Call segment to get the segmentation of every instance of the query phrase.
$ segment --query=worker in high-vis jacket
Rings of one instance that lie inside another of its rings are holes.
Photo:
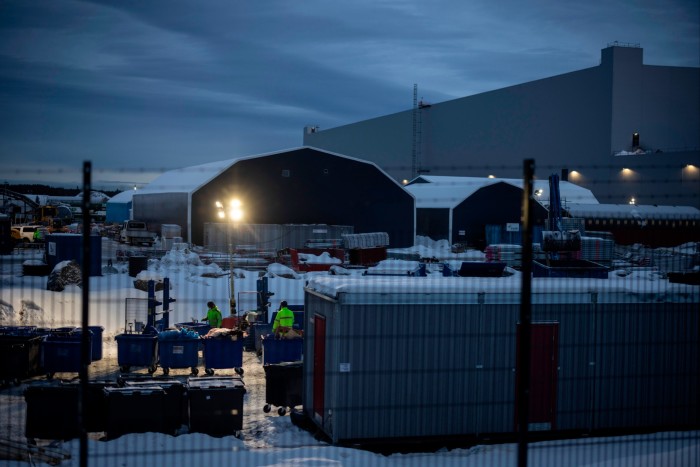
[[[207,321],[211,328],[220,328],[222,324],[222,313],[218,308],[213,301],[209,301],[207,304],[208,309],[206,317],[203,318],[202,321]]]
[[[272,330],[275,336],[281,337],[285,335],[292,330],[294,323],[294,313],[288,308],[288,304],[285,300],[280,303],[280,307],[276,315],[273,325]]]

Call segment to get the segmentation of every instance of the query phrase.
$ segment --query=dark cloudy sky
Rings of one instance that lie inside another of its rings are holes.
[[[80,184],[83,160],[93,164],[93,187],[147,183],[163,170],[301,146],[304,125],[318,125],[324,129],[412,108],[413,84],[417,83],[420,97],[434,103],[599,65],[600,50],[613,41],[641,44],[646,64],[700,67],[700,11],[697,0],[447,0],[257,1],[235,0],[95,0],[0,0],[0,180]]]

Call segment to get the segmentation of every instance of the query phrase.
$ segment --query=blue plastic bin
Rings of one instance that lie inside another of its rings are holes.
[[[255,350],[258,352],[262,352],[262,337],[266,335],[271,333],[272,328],[272,324],[268,323],[254,323],[251,327],[250,332],[253,336],[255,343]]]
[[[302,354],[303,338],[287,339],[277,339],[271,334],[262,337],[262,346],[263,350],[262,357],[262,361],[263,365],[285,362],[299,361],[302,360]]]
[[[153,334],[120,334],[115,337],[118,348],[118,364],[121,372],[126,373],[134,366],[141,367],[147,367],[150,374],[154,373],[158,362],[158,336]]]
[[[22,379],[26,378],[34,374],[38,371],[40,359],[40,348],[42,339],[40,336],[26,335],[16,335],[4,334],[0,336],[0,382],[5,383],[13,382],[18,385]]]
[[[262,408],[265,413],[270,412],[272,405],[279,407],[278,414],[283,417],[286,413],[287,407],[292,408],[298,405],[302,404],[303,372],[303,362],[284,362],[277,364],[269,364],[264,366],[266,381],[266,405]]]
[[[198,371],[197,367],[198,363],[198,355],[200,339],[187,339],[183,338],[177,339],[162,339],[158,338],[158,350],[159,362],[164,374],[169,374],[169,369],[174,368],[191,368],[192,375],[197,375]]]
[[[235,435],[243,428],[243,417],[245,386],[240,377],[235,376],[215,377],[189,378],[187,383],[189,404],[189,433],[203,433],[216,437]]]
[[[102,339],[102,335],[105,328],[101,326],[88,326],[88,328],[91,333],[91,343],[92,361],[97,361],[103,359]],[[62,327],[49,330],[49,334],[61,335],[70,334],[80,336],[82,333],[82,327]]]
[[[229,369],[233,368],[239,374],[243,374],[242,365],[242,361],[243,341],[235,335],[231,335],[221,338],[212,338],[202,339],[205,371],[208,375],[214,375],[214,369]]]
[[[4,326],[0,328],[0,335],[24,336],[28,336],[35,335],[36,326]]]
[[[79,372],[81,367],[81,343],[82,337],[81,333],[72,333],[68,334],[50,334],[44,337],[42,344],[43,368],[50,380],[56,372]],[[87,364],[92,363],[92,342],[88,352],[88,359]]]
[[[88,327],[92,334],[92,339],[91,343],[92,351],[92,361],[97,361],[103,359],[103,341],[102,337],[103,335],[104,327],[100,326],[90,326]]]

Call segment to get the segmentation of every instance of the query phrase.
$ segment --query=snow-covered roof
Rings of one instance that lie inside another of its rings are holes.
[[[307,289],[337,299],[341,293],[346,294],[344,303],[392,303],[406,301],[417,304],[422,300],[429,304],[442,303],[473,303],[475,294],[485,293],[487,302],[496,303],[518,302],[522,284],[521,275],[517,273],[512,276],[495,278],[477,277],[412,277],[405,275],[390,277],[364,276],[312,276],[306,284]],[[697,300],[697,287],[684,284],[676,284],[658,280],[638,280],[630,281],[611,273],[608,279],[562,278],[533,278],[532,285],[533,302],[542,303],[558,303],[569,300],[573,297],[594,292],[599,293],[599,303],[619,301],[622,294],[626,302],[642,301],[675,302],[692,302]]]
[[[572,217],[583,218],[630,219],[680,220],[700,220],[700,210],[694,207],[688,206],[668,206],[646,205],[614,204],[600,204],[596,205],[571,203],[564,206]]]
[[[435,176],[420,176],[404,188],[416,197],[416,208],[453,208],[480,189],[498,183],[504,183],[523,189],[523,180],[517,179],[469,177]],[[562,181],[559,185],[560,195],[563,205],[566,206],[570,203],[587,204],[595,204],[599,203],[591,191],[567,181]],[[535,180],[533,184],[533,192],[540,193],[537,200],[544,205],[549,205],[549,180]],[[418,181],[423,179],[423,183]]]
[[[81,201],[83,195],[82,191],[77,194],[72,196],[47,195],[43,194],[25,194],[23,195],[42,206],[49,205],[55,205],[65,203],[72,203],[75,201]],[[90,202],[96,204],[107,202],[111,198],[104,193],[98,191],[92,190],[90,194]]]
[[[165,172],[157,177],[142,189],[136,191],[136,194],[155,193],[170,193],[177,192],[192,193],[210,181],[243,157],[241,157],[186,167],[176,169]]]
[[[137,193],[137,190],[126,190],[119,193],[111,198],[106,204],[126,204],[132,201],[134,193]]]
[[[387,179],[401,186],[398,182],[389,176],[386,172],[373,162],[308,146],[304,146],[296,148],[288,149],[255,155],[243,156],[225,160],[170,170],[160,175],[142,189],[134,194],[161,193],[193,193],[239,161],[275,155],[304,149],[308,149],[374,166],[378,170],[386,175]]]

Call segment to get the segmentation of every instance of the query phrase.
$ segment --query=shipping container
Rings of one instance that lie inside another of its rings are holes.
[[[364,277],[333,276],[312,278],[305,289],[305,310],[303,410],[334,443],[367,443],[382,440],[424,440],[449,437],[513,435],[516,429],[516,360],[520,347],[516,337],[520,313],[520,288],[502,278],[437,278],[387,278],[380,281]],[[593,432],[612,429],[656,429],[700,426],[700,354],[699,319],[700,290],[696,287],[672,284],[664,294],[651,287],[649,291],[596,279],[539,279],[533,280],[532,315],[530,430],[557,432]]]

